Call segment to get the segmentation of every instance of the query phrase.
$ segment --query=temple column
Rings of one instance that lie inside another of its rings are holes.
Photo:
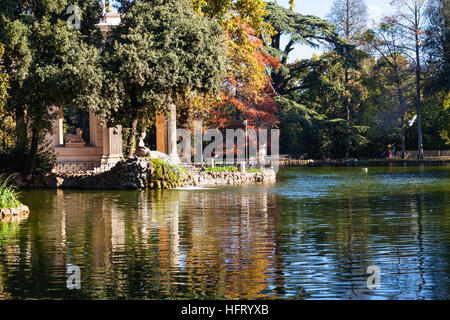
[[[168,148],[167,144],[168,140],[167,135],[167,122],[166,117],[163,113],[159,112],[157,112],[156,117],[156,137],[157,151],[163,153],[168,154]]]
[[[63,107],[59,107],[58,113],[57,132],[58,145],[64,145],[64,139],[63,118]]]
[[[56,147],[64,145],[63,126],[63,111],[62,107],[53,107],[51,111],[49,112],[51,112],[53,116],[52,125],[52,132],[47,134],[45,139],[51,146],[52,147]]]
[[[122,157],[122,126],[118,126],[114,128],[103,128],[103,148],[102,165],[112,165],[118,162]]]
[[[179,163],[181,162],[178,156],[177,145],[177,136],[176,115],[176,105],[170,102],[169,107],[169,113],[170,111],[168,122],[168,154],[171,159],[172,163]]]

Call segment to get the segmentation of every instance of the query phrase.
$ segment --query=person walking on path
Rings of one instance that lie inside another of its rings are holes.
[[[396,145],[392,144],[390,149],[391,153],[390,156],[391,158],[395,158],[395,146]]]
[[[388,158],[392,158],[392,148],[391,150],[392,146],[390,144],[387,146],[387,150]]]

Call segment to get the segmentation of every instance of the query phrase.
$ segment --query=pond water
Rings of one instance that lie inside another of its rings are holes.
[[[40,298],[59,299],[191,299],[450,299],[450,166],[428,167],[395,167],[369,167],[367,173],[360,167],[338,168],[290,168],[280,170],[277,184],[223,188],[135,192],[61,191],[23,191],[20,199],[31,208],[30,217],[20,222],[0,222],[0,299]],[[68,264],[80,267],[81,289],[69,290],[66,285]],[[379,288],[367,288],[368,266],[377,266],[380,272]]]

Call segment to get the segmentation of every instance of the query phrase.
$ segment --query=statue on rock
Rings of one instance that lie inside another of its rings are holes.
[[[82,129],[80,128],[76,128],[76,134],[66,134],[65,137],[65,143],[66,147],[84,147],[86,143],[85,142],[82,137],[83,133]]]
[[[138,145],[136,149],[135,154],[138,157],[149,157],[150,155],[150,149],[145,146],[144,140],[146,136],[146,132],[142,132],[139,138],[139,140]]]
[[[135,156],[140,157],[146,157],[154,159],[159,159],[174,165],[178,165],[182,163],[181,162],[177,156],[174,157],[158,151],[152,151],[148,148],[145,145],[144,140],[146,136],[146,132],[142,132],[139,138],[138,144],[136,148],[135,155]],[[176,149],[176,144],[175,147]]]

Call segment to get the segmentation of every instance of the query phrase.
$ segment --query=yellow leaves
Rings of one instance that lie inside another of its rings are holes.
[[[440,135],[442,140],[446,141],[445,143],[447,147],[450,147],[450,128],[448,127],[442,131]],[[447,113],[450,106],[450,92],[445,92],[444,90],[443,95],[443,110],[447,110]]]
[[[192,5],[196,13],[200,14],[204,14],[212,18],[217,19],[222,26],[226,25],[231,14],[237,14],[246,24],[253,28],[257,36],[266,42],[270,42],[270,37],[274,34],[274,30],[270,24],[264,21],[264,19],[268,14],[266,9],[267,3],[263,0],[239,0],[235,1],[227,0],[192,0]]]
[[[206,6],[207,5],[207,1],[205,0],[192,0],[192,5],[194,10],[196,14],[203,15],[203,13],[202,8]]]
[[[271,37],[275,32],[273,27],[263,19],[269,14],[266,8],[267,4],[264,0],[238,0],[234,1],[228,0],[192,0],[192,4],[195,11],[199,14],[204,14],[219,21],[225,32],[226,37],[229,65],[228,75],[223,84],[223,94],[229,97],[236,97],[239,99],[259,100],[265,89],[269,78],[266,70],[267,64],[271,64],[270,58],[262,50],[265,41],[267,43],[271,42]],[[193,99],[191,99],[192,107],[197,110],[203,107],[208,108],[216,104],[215,98],[197,96]]]
[[[189,104],[192,112],[196,112],[199,114],[203,114],[209,112],[213,106],[219,104],[222,100],[220,96],[213,95],[207,94],[202,94],[195,92],[193,92],[190,98]]]
[[[238,12],[242,20],[246,22],[250,26],[254,29],[256,34],[264,39],[265,37],[269,37],[273,34],[273,30],[271,26],[263,20],[268,14],[266,9],[267,3],[262,0],[238,0],[236,3],[236,12]]]
[[[443,95],[443,104],[444,110],[449,109],[450,107],[450,90],[449,92],[445,92],[444,90]]]
[[[289,0],[290,8],[292,11],[294,8],[295,0]]]
[[[261,92],[265,88],[267,77],[265,70],[265,65],[260,60],[260,50],[262,46],[262,41],[256,37],[253,30],[236,14],[230,13],[230,16],[225,26],[226,32],[228,36],[227,44],[228,48],[228,53],[231,64],[228,77],[229,81],[228,85],[238,91],[239,95],[244,95],[253,98]]]
[[[4,48],[3,44],[0,43],[0,117],[4,113],[2,109],[6,103],[8,96],[9,82],[9,78],[7,74],[3,73],[2,62],[2,57],[4,52]]]

